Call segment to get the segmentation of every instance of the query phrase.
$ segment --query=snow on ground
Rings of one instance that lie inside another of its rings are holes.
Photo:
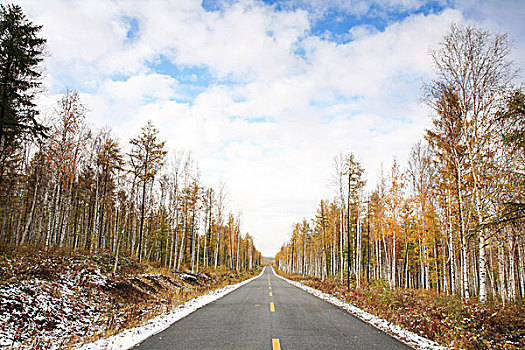
[[[277,274],[272,267],[272,272],[278,277],[291,284],[317,297],[347,311],[356,317],[378,329],[390,335],[404,343],[416,349],[423,350],[446,350],[447,348],[433,341],[409,331],[397,325],[391,323],[383,319],[371,314],[329,294],[320,291],[295,281],[290,280]]]
[[[170,312],[166,314],[160,315],[146,322],[140,326],[126,330],[116,335],[83,345],[77,348],[79,350],[99,350],[128,349],[138,344],[148,338],[162,331],[170,326],[174,323],[202,307],[222,297],[240,287],[261,276],[264,272],[265,267],[260,275],[236,284],[227,286],[216,290],[202,296],[190,300],[185,303],[180,305]]]
[[[98,285],[103,284],[101,273],[84,270],[76,275],[68,270],[57,273],[57,277],[51,280],[37,277],[6,282],[0,286],[0,349],[21,349],[26,348],[57,349],[62,348],[67,340],[63,335],[77,336],[91,332],[89,325],[95,323],[100,316],[99,307],[90,302],[91,299],[80,286],[83,282]],[[47,270],[41,268],[42,266],[31,266],[27,267],[38,277],[38,274],[47,275]],[[44,267],[49,269],[58,268],[54,263],[49,262]],[[73,260],[70,265],[76,265]]]

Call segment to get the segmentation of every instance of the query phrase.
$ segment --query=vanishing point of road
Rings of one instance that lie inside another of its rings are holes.
[[[157,350],[178,349],[230,349],[235,350],[262,349],[266,350],[317,349],[412,349],[388,335],[374,328],[344,311],[298,288],[275,276],[271,268],[266,268],[261,276],[217,300],[181,319],[165,330],[147,339],[133,349],[153,349]]]

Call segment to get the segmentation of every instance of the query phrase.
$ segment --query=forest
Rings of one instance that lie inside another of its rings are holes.
[[[422,86],[423,101],[430,112],[432,126],[425,131],[424,138],[412,147],[405,166],[394,159],[390,168],[379,172],[377,184],[368,184],[359,156],[350,152],[340,154],[333,159],[332,178],[334,197],[321,200],[313,217],[294,224],[288,241],[275,256],[281,271],[324,279],[328,276],[339,276],[341,285],[360,287],[364,281],[385,281],[389,286],[428,290],[460,297],[465,300],[476,298],[480,301],[499,300],[504,303],[522,300],[525,296],[525,167],[525,97],[522,87],[514,84],[519,72],[512,61],[512,42],[506,34],[495,34],[476,27],[452,25],[448,34],[437,47],[431,49],[430,54],[435,70],[435,78]]]
[[[42,27],[29,21],[18,5],[0,5],[1,36],[0,99],[0,242],[5,247],[31,246],[47,250],[62,249],[92,253],[109,251],[115,258],[114,270],[117,269],[119,257],[130,256],[171,269],[187,268],[198,272],[200,267],[226,266],[235,270],[250,269],[261,264],[261,253],[255,248],[252,236],[241,232],[242,218],[240,213],[235,214],[227,209],[227,190],[224,182],[214,188],[202,182],[199,167],[188,151],[166,149],[165,141],[159,139],[159,132],[150,120],[128,143],[120,142],[112,131],[107,128],[95,129],[89,122],[89,106],[84,105],[80,93],[74,90],[65,91],[52,108],[42,113],[35,102],[42,90],[42,63],[46,56],[46,40],[39,35]]]

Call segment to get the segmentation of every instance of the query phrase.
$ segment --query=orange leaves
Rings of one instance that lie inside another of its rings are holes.
[[[51,161],[50,164],[52,168],[56,173],[64,189],[68,188],[75,178],[79,159],[87,144],[83,141],[82,128],[86,112],[86,109],[80,99],[79,93],[75,90],[71,91],[67,91],[58,102],[55,111],[55,116],[56,122],[51,131],[51,136],[47,141],[45,149],[46,157]]]

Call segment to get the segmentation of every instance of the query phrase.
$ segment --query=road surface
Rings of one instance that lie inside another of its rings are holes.
[[[261,276],[221,298],[196,311],[175,323],[165,330],[147,339],[133,349],[196,349],[201,350],[210,349],[262,349],[266,350],[317,349],[412,349],[388,335],[372,327],[348,313],[298,288],[275,276],[271,268],[266,268]]]

